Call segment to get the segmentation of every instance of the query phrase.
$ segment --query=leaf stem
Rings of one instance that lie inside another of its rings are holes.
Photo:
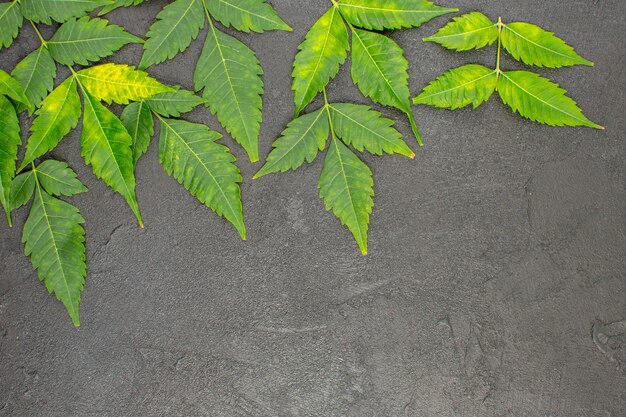
[[[497,51],[496,68],[497,77],[499,78],[501,72],[502,72],[500,68],[501,56],[502,36],[502,32],[504,25],[500,16],[496,25],[498,26],[498,47]]]
[[[326,88],[324,88],[323,91],[324,103],[325,103],[324,107],[326,110],[329,123],[331,132],[332,139],[336,139],[333,122],[332,119],[330,112],[330,106],[329,102],[327,98]]]
[[[46,41],[43,37],[42,35],[33,21],[29,20],[29,21],[36,33],[40,41],[42,46],[45,47],[47,46],[47,42]]]

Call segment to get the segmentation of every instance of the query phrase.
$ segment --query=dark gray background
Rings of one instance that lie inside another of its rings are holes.
[[[127,205],[91,173],[79,156],[78,128],[51,154],[74,167],[91,192],[72,199],[86,219],[88,275],[81,308],[82,327],[74,329],[61,304],[48,294],[22,251],[20,237],[27,210],[15,212],[13,230],[0,221],[0,414],[20,416],[224,415],[477,416],[626,416],[624,332],[626,325],[624,211],[624,30],[626,4],[623,0],[517,1],[465,1],[440,1],[441,5],[485,12],[494,19],[531,21],[557,33],[597,66],[537,71],[564,86],[591,119],[608,127],[604,130],[541,127],[512,114],[496,97],[478,109],[452,112],[420,106],[414,108],[427,146],[417,150],[406,120],[397,110],[385,109],[417,153],[416,158],[363,156],[374,172],[376,196],[370,231],[370,255],[362,257],[349,232],[323,206],[316,187],[322,161],[294,172],[251,180],[260,165],[251,163],[229,137],[222,141],[232,146],[245,179],[242,187],[249,240],[242,243],[232,227],[194,199],[159,167],[155,144],[138,164],[138,197],[147,228],[140,231]],[[307,30],[331,2],[274,0],[272,4],[295,31],[238,36],[256,51],[265,70],[264,122],[261,132],[261,156],[265,156],[293,113],[290,72],[292,60]],[[495,47],[459,55],[420,41],[449,20],[441,17],[419,28],[390,34],[405,49],[410,65],[410,86],[413,94],[446,69],[470,62],[494,65]],[[193,69],[205,36],[205,31],[185,53],[149,71],[162,81],[191,88]],[[143,6],[111,13],[110,20],[141,36],[166,1],[151,1]],[[0,67],[8,71],[39,43],[27,24],[15,46],[1,53]],[[347,65],[329,88],[330,99],[368,103],[351,83]],[[111,58],[115,62],[138,64],[142,47],[133,44]],[[186,116],[222,130],[205,108]],[[597,320],[597,341],[592,340],[592,327]],[[505,68],[519,67],[506,58]]]

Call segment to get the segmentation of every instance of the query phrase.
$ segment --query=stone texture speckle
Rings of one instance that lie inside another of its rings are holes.
[[[78,130],[71,133],[51,155],[68,162],[91,191],[72,199],[87,220],[88,279],[81,306],[82,328],[74,329],[61,304],[48,295],[22,252],[20,237],[27,210],[15,212],[13,230],[0,221],[0,416],[107,415],[340,416],[625,416],[625,370],[626,270],[624,165],[624,0],[439,1],[441,5],[485,12],[494,19],[530,21],[558,34],[596,66],[537,71],[566,87],[591,119],[606,126],[606,131],[544,127],[516,117],[495,98],[476,110],[447,111],[414,106],[426,144],[414,158],[363,156],[375,173],[376,193],[368,257],[361,256],[348,231],[322,205],[316,187],[322,161],[295,172],[251,180],[256,169],[229,137],[222,141],[232,146],[245,179],[242,187],[249,240],[242,243],[233,228],[196,201],[160,168],[154,143],[137,167],[138,195],[147,228],[139,230],[128,207],[86,168],[79,155]],[[265,156],[293,113],[290,73],[292,59],[306,31],[331,2],[323,1],[272,0],[272,4],[295,31],[254,35],[234,34],[255,49],[265,70],[264,122],[261,133],[261,155]],[[419,28],[391,33],[411,61],[410,86],[413,94],[446,69],[471,62],[493,65],[495,49],[459,54],[420,41],[448,20],[443,16]],[[162,81],[191,88],[193,69],[205,37],[205,32],[179,57],[149,70]],[[141,36],[166,1],[155,0],[135,8],[115,11],[108,18]],[[0,52],[0,67],[9,70],[39,43],[27,24],[12,49]],[[351,83],[347,65],[329,88],[330,100],[368,103]],[[141,48],[133,44],[109,60],[138,64]],[[377,107],[410,139],[409,124],[400,112]],[[222,129],[205,108],[185,117]],[[505,58],[507,68],[521,67]]]

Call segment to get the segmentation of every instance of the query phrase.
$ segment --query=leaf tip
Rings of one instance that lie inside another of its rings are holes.
[[[409,156],[409,158],[413,160],[415,157],[416,155],[413,151]]]

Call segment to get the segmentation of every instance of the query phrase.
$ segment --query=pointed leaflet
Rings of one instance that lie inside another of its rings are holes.
[[[428,42],[436,42],[449,49],[460,51],[465,51],[475,49],[479,49],[491,44],[498,39],[498,26],[483,14],[479,12],[472,12],[470,13],[456,17],[449,23],[432,36],[422,39]]]
[[[449,13],[458,11],[458,9],[443,8],[436,5],[429,1],[421,0],[339,0],[338,6],[343,16],[352,24],[359,27],[376,30],[397,29],[412,27],[417,27],[427,22],[436,17]]]
[[[20,126],[15,109],[8,99],[0,95],[0,135],[0,202],[4,208],[9,226],[11,225],[10,211],[11,209],[10,196],[11,184],[15,174],[15,165],[17,157],[18,148],[21,144],[20,135]]]
[[[131,147],[133,155],[133,163],[135,166],[138,160],[147,150],[154,132],[154,123],[150,109],[146,103],[142,101],[129,104],[123,111],[121,115],[121,120],[128,133],[130,134],[132,140]]]
[[[30,129],[31,133],[27,143],[26,152],[24,159],[18,170],[19,172],[37,158],[45,154],[56,147],[57,145],[69,131],[76,127],[81,113],[80,99],[76,89],[76,83],[74,77],[69,77],[49,94],[43,101],[41,106],[36,112],[36,117],[33,122]]]
[[[233,224],[238,231],[242,239],[246,240],[246,229],[244,224],[240,189],[238,183],[242,180],[238,167],[234,164],[235,158],[227,147],[214,142],[221,137],[219,133],[211,131],[205,126],[180,120],[159,118],[161,122],[161,131],[159,143],[159,158],[167,173],[175,178],[193,195],[201,202]]]
[[[590,121],[582,112],[574,101],[565,95],[566,91],[550,81],[534,73],[526,71],[501,72],[498,84],[498,91],[502,101],[506,104],[515,112],[528,119],[552,126],[584,126],[602,129],[604,128]]]
[[[497,74],[496,70],[490,69],[481,65],[471,64],[449,70],[425,87],[422,93],[413,100],[414,104],[424,104],[442,108],[448,108],[452,110],[464,107],[472,104],[474,109],[490,98],[496,87],[497,83]]]
[[[202,4],[202,0],[177,0],[164,7],[162,11],[157,15],[157,20],[152,25],[146,36],[147,40],[144,46],[144,52],[139,67],[143,69],[171,58],[188,47],[192,40],[196,39],[200,30],[205,24],[205,17]]]
[[[138,220],[139,226],[144,227],[140,214],[135,193],[135,182],[133,156],[131,148],[132,139],[119,119],[88,92],[83,89],[84,105],[83,127],[81,135],[81,153],[87,165],[92,165],[94,174],[99,178],[103,179],[106,184],[125,198]]]
[[[64,162],[53,160],[46,160],[39,165],[36,169],[37,180],[47,193],[53,196],[70,196],[88,191],[86,187],[79,180],[76,173]]]
[[[370,215],[374,204],[372,198],[374,194],[372,173],[368,166],[363,162],[347,147],[339,140],[333,138],[325,159],[318,185],[320,190],[320,196],[324,201],[327,210],[332,210],[342,223],[351,231],[363,254],[367,254],[367,234]]]
[[[41,45],[38,49],[32,52],[16,65],[11,74],[21,85],[25,95],[34,108],[38,108],[43,99],[54,86],[54,80],[56,76],[56,66],[47,48]],[[18,113],[24,110],[28,107],[20,102],[17,107]]]
[[[334,131],[338,137],[344,141],[347,145],[351,145],[360,152],[366,150],[375,155],[380,155],[384,152],[390,154],[400,154],[411,158],[415,155],[402,139],[402,135],[394,128],[392,120],[382,117],[380,113],[373,110],[367,106],[347,103],[335,103],[329,105],[330,114],[332,118]]]
[[[262,32],[269,30],[279,30],[292,31],[291,27],[286,24],[276,13],[272,7],[263,0],[204,0],[205,3],[211,15],[227,27],[233,26],[237,30],[248,33],[249,31]]]
[[[182,114],[190,111],[195,107],[205,102],[205,100],[197,96],[191,91],[179,89],[173,92],[160,93],[149,98],[145,102],[150,108],[153,111],[162,116],[169,117],[178,117]]]
[[[64,304],[75,326],[80,326],[79,313],[79,305],[86,275],[85,252],[85,233],[82,225],[84,221],[77,208],[70,204],[51,196],[44,191],[38,184],[35,188],[35,197],[23,230],[22,240],[25,254],[30,257],[33,268],[38,271],[39,279],[44,282],[49,292],[55,294],[58,300]]]
[[[123,7],[128,7],[137,5],[142,3],[147,0],[114,0],[113,2],[107,5],[101,9],[98,15],[103,15],[108,13],[118,8]]]
[[[349,49],[348,38],[348,32],[337,7],[332,7],[313,25],[307,34],[305,41],[301,43],[294,62],[293,79],[294,100],[297,116],[328,83],[338,73],[340,65],[344,63]]]
[[[17,209],[28,203],[33,194],[35,186],[34,171],[30,171],[18,175],[12,180],[10,195],[11,211]]]
[[[80,17],[100,6],[108,4],[111,0],[21,0],[20,3],[23,16],[37,23],[44,23],[50,25],[52,20],[62,23],[74,17]]]
[[[254,52],[243,43],[231,36],[217,30],[212,22],[201,55],[198,61],[194,75],[194,86],[197,91],[204,89],[203,94],[212,113],[216,115],[219,121],[237,142],[243,146],[252,162],[258,161],[258,138],[262,116],[261,109],[262,105],[263,83],[260,77],[263,71]]]
[[[535,65],[540,67],[557,68],[565,66],[580,65],[593,66],[593,63],[583,58],[576,53],[573,48],[557,37],[551,32],[546,31],[538,26],[532,24],[521,22],[517,22],[504,25],[502,31],[502,45],[515,59],[520,60],[529,65]]]
[[[6,3],[0,3],[0,28],[3,28],[0,31],[0,49],[9,47],[18,34],[23,22],[23,18],[20,9],[20,4],[16,1],[11,1]]]
[[[109,104],[112,102],[119,104],[127,104],[131,101],[140,101],[159,93],[175,91],[171,87],[165,86],[149,76],[146,72],[137,70],[133,67],[121,64],[109,63],[84,69],[78,72],[77,76],[80,83],[92,96]]]
[[[408,63],[404,57],[402,49],[394,41],[383,35],[369,31],[353,28],[352,33],[352,42],[353,46],[351,72],[353,81],[364,95],[370,98],[376,103],[394,107],[406,113],[409,119],[414,134],[421,147],[421,139],[411,109],[408,85]]]
[[[19,82],[2,70],[0,70],[0,95],[5,95],[13,100],[24,104],[30,109],[32,109],[32,105],[24,93],[23,89]]]
[[[319,151],[323,150],[328,139],[330,131],[329,123],[325,108],[321,108],[314,112],[309,114],[303,115],[291,121],[282,133],[281,137],[273,143],[273,148],[266,160],[265,165],[255,174],[254,178],[259,178],[268,174],[276,172],[284,172],[290,169],[294,170],[303,164],[305,160],[309,163],[313,162]]]
[[[90,61],[97,61],[112,54],[126,44],[143,42],[141,39],[125,31],[122,27],[115,25],[109,25],[107,20],[98,18],[90,19],[87,15],[77,20],[72,19],[63,24],[46,44],[52,57],[62,65],[88,65]]]

